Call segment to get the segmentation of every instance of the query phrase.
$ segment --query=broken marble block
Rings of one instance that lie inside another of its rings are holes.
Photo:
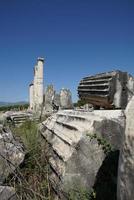
[[[65,88],[61,89],[60,94],[60,105],[61,109],[72,109],[73,108],[72,99],[72,95],[69,89],[63,89]]]
[[[97,175],[104,161],[106,156],[103,150],[101,145],[99,145],[96,138],[91,139],[90,136],[95,134],[99,137],[104,138],[112,147],[116,149],[120,149],[121,143],[121,137],[123,133],[125,125],[125,121],[124,114],[121,110],[117,110],[109,111],[102,110],[90,112],[79,111],[69,110],[60,110],[52,115],[45,121],[40,125],[40,130],[41,134],[44,138],[44,142],[47,141],[49,148],[50,157],[49,160],[50,168],[52,171],[50,178],[50,182],[54,191],[56,192],[56,198],[61,200],[68,199],[67,195],[70,191],[82,188],[89,190],[89,188],[92,188],[95,183]]]
[[[55,93],[53,85],[48,85],[47,88],[45,95],[45,112],[48,113],[46,112],[50,113],[53,112],[53,101]]]

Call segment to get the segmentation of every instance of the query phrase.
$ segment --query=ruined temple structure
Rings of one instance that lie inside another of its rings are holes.
[[[51,85],[48,85],[45,93],[44,109],[44,113],[52,113],[54,111],[58,111],[60,109],[71,109],[73,108],[72,97],[71,93],[69,89],[66,89],[62,88],[58,94],[54,89],[54,87],[51,83]]]
[[[34,79],[32,83],[30,84],[29,89],[29,94],[30,106],[30,110],[37,111],[37,110],[41,110],[41,109],[43,106],[43,96],[44,92],[43,75],[43,70],[44,58],[38,58],[37,61],[37,63],[34,68]]]
[[[73,108],[72,97],[70,90],[66,89],[61,89],[59,94],[55,91],[53,85],[48,85],[45,92],[44,87],[44,78],[43,74],[44,68],[44,58],[40,58],[40,56],[37,60],[37,63],[34,68],[34,78],[33,82],[29,85],[29,97],[30,107],[29,107],[31,111],[41,114],[42,113],[44,114],[49,113],[53,113],[53,111],[57,111],[59,108],[62,109],[69,109]]]
[[[128,103],[134,93],[134,78],[126,72],[123,72],[118,70],[116,71],[108,72],[86,77],[81,80],[78,87],[78,92],[79,98],[87,103],[91,103],[94,107],[98,108],[102,107],[103,108],[120,108],[124,109]]]

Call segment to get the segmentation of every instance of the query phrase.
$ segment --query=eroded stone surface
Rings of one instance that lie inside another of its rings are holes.
[[[134,79],[131,75],[126,72],[122,72],[122,71],[117,70],[115,71],[97,74],[93,76],[86,77],[81,80],[78,87],[78,94],[80,99],[85,101],[94,105],[94,107],[113,108],[120,108],[125,109],[130,99],[134,93]]]
[[[61,89],[60,94],[60,103],[61,109],[71,109],[73,107],[72,100],[72,96],[70,90],[66,89],[62,88],[64,89]]]
[[[134,199],[134,159],[134,96],[129,103],[126,110],[126,128],[124,136],[123,135],[122,148],[120,154],[119,168],[118,173],[118,200],[130,200]]]
[[[0,186],[0,200],[17,200],[17,198],[15,194],[15,189],[12,187],[4,186]]]
[[[48,85],[47,88],[45,95],[45,112],[49,112],[49,113],[53,112],[53,101],[55,93],[53,85]]]
[[[59,199],[66,199],[66,193],[71,190],[77,187],[84,188],[91,188],[94,184],[97,173],[103,162],[105,155],[101,147],[95,138],[91,140],[87,134],[93,135],[94,133],[105,138],[116,149],[120,149],[120,141],[121,135],[124,130],[124,124],[125,120],[122,111],[105,111],[100,111],[87,112],[68,110],[62,110],[55,114],[54,114],[41,124],[40,130],[42,134],[47,141],[50,146],[50,150],[51,154],[49,162],[52,172],[50,179],[53,189],[57,191]]]
[[[10,130],[8,130],[5,128],[1,127],[0,130],[0,183],[1,185],[4,181],[6,177],[8,177],[9,174],[13,173],[16,168],[22,163],[24,159],[24,154],[25,156],[22,145],[20,143],[16,142]]]

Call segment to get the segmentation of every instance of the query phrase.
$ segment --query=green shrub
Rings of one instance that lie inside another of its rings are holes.
[[[99,146],[100,145],[101,146],[105,154],[108,155],[113,149],[111,145],[106,139],[101,137],[96,134],[88,134],[86,135],[90,137],[90,140],[95,139],[97,140]]]
[[[11,110],[18,110],[16,111],[21,110],[28,109],[29,105],[30,104],[25,104],[21,105],[20,103],[19,105],[15,104],[17,105],[12,105],[0,106],[0,111],[4,111],[5,112]]]
[[[76,187],[75,191],[74,189],[69,191],[69,195],[68,199],[71,200],[95,200],[96,199],[96,195],[93,189],[90,189],[88,190],[84,188],[78,188]]]
[[[90,103],[86,100],[82,99],[83,100],[79,99],[75,104],[74,102],[74,107],[79,107],[83,106],[88,103]]]

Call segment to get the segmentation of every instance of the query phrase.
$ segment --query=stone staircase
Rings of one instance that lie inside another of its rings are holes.
[[[5,119],[6,117],[7,122],[9,122],[16,126],[17,126],[23,123],[28,120],[39,121],[39,118],[33,115],[33,113],[25,112],[6,112],[5,117],[6,115]]]

